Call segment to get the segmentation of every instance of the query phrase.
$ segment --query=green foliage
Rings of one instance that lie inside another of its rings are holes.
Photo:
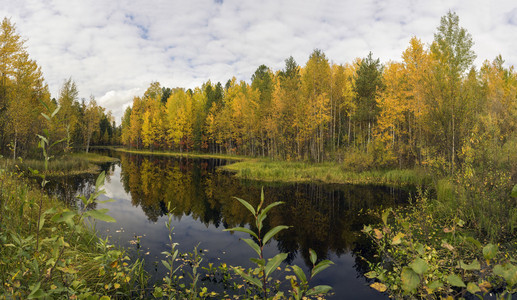
[[[171,299],[204,299],[208,297],[212,298],[220,294],[213,291],[209,293],[206,287],[199,287],[200,277],[199,269],[203,260],[199,250],[196,246],[191,253],[180,253],[177,248],[178,244],[173,242],[173,233],[174,227],[172,226],[173,216],[169,205],[168,207],[169,213],[166,225],[169,232],[170,249],[161,253],[166,256],[166,260],[161,260],[162,265],[167,269],[167,276],[163,278],[163,283],[154,286],[153,293],[154,297],[160,299],[164,297]]]
[[[263,235],[264,221],[269,211],[273,208],[284,203],[282,202],[273,202],[263,209],[264,201],[264,193],[262,189],[261,195],[261,199],[256,209],[248,201],[238,198],[236,198],[251,214],[254,218],[256,231],[242,227],[237,227],[224,230],[227,231],[237,231],[249,234],[255,239],[241,239],[257,253],[258,257],[249,259],[257,266],[246,271],[241,267],[232,267],[235,273],[244,279],[250,286],[246,293],[250,297],[260,297],[263,299],[282,299],[285,297],[283,292],[278,290],[280,283],[279,279],[273,282],[272,273],[279,268],[280,264],[287,258],[287,253],[280,253],[266,260],[263,251],[264,247],[272,237],[281,231],[290,228],[287,226],[280,225],[271,229]],[[319,273],[330,266],[332,262],[328,260],[324,260],[317,263],[317,256],[315,251],[310,248],[310,259],[312,266],[309,280],[306,276],[302,269],[296,265],[287,267],[286,270],[292,270],[293,274],[285,277],[290,279],[291,291],[291,296],[295,299],[306,299],[312,297],[320,297],[327,294],[331,290],[330,286],[321,285],[310,288],[309,283],[312,278]]]
[[[130,298],[138,295],[134,292],[136,286],[145,284],[146,280],[142,262],[138,260],[128,265],[129,257],[122,251],[113,248],[107,241],[97,238],[92,231],[86,229],[82,220],[88,216],[95,217],[92,210],[80,212],[69,210],[58,200],[47,196],[19,179],[17,174],[1,172],[0,213],[0,294],[9,298],[19,298],[23,299],[40,298],[64,299],[92,297],[96,299],[106,295],[125,295]],[[94,195],[99,197],[102,193],[102,176],[100,175]],[[90,205],[97,201],[91,196],[86,202]],[[101,219],[108,216],[101,212]]]
[[[387,291],[393,297],[419,297],[433,299],[451,297],[456,298],[471,294],[481,297],[490,292],[497,292],[502,298],[516,292],[517,267],[514,253],[501,251],[496,244],[489,243],[484,246],[474,238],[464,228],[465,223],[460,218],[449,224],[441,223],[425,213],[429,204],[425,196],[420,197],[416,205],[407,211],[398,210],[394,211],[388,210],[382,214],[383,223],[378,227],[366,226],[363,230],[376,245],[377,255],[380,262],[369,261],[371,271],[364,276],[377,280],[369,286],[381,292]]]

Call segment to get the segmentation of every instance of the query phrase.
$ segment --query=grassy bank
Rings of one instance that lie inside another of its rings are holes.
[[[157,151],[146,150],[148,149],[143,150],[129,149],[121,147],[102,147],[101,149],[107,149],[121,152],[137,154],[148,155],[166,156],[177,157],[207,158],[223,159],[239,161],[244,160],[250,159],[249,157],[236,155],[218,154],[205,153],[191,152],[179,152],[163,151],[155,150]]]
[[[316,163],[296,162],[274,161],[262,159],[248,159],[230,165],[224,166],[223,169],[233,172],[240,178],[267,181],[298,182],[317,182],[344,184],[375,184],[393,186],[420,185],[425,185],[431,183],[431,176],[423,170],[414,169],[412,170],[376,170],[360,172],[351,171],[347,170],[337,163]]]
[[[6,168],[15,171],[20,171],[29,174],[31,169],[36,170],[41,173],[46,173],[47,176],[63,176],[83,174],[90,173],[94,174],[99,173],[100,169],[99,164],[110,162],[118,161],[118,159],[94,153],[82,153],[73,153],[61,156],[51,160],[48,163],[48,171],[44,172],[45,168],[43,160],[31,159],[13,161],[9,159],[5,160],[2,165]]]
[[[129,259],[123,251],[114,248],[105,241],[97,237],[92,229],[86,226],[83,220],[87,213],[68,209],[62,202],[45,194],[31,184],[21,179],[18,174],[0,170],[0,298],[15,299],[47,298],[58,299],[79,299],[89,297],[96,300],[105,295],[112,296],[117,295],[131,297],[133,288],[140,282],[145,282],[140,263],[129,265],[125,261]]]
[[[341,184],[374,184],[390,186],[415,186],[428,185],[432,182],[432,177],[429,173],[422,169],[388,170],[378,170],[358,172],[348,170],[339,164],[331,162],[319,163],[276,161],[265,158],[254,158],[243,156],[236,156],[220,154],[190,153],[184,153],[161,151],[137,150],[131,150],[124,148],[119,148],[111,147],[110,150],[136,154],[181,157],[208,158],[224,159],[236,161],[233,163],[220,168],[233,173],[239,178],[271,182],[317,182]]]

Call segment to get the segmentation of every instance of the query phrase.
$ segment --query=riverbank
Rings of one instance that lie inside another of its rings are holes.
[[[320,163],[316,163],[285,161],[276,161],[265,158],[258,158],[218,154],[194,153],[184,153],[161,151],[135,150],[131,150],[119,147],[109,147],[110,150],[136,154],[181,157],[206,158],[224,159],[234,161],[233,163],[221,167],[221,169],[234,173],[236,177],[245,179],[270,182],[297,183],[316,182],[335,184],[370,184],[399,187],[410,186],[426,186],[431,184],[433,178],[430,173],[423,169],[410,169],[376,170],[359,172],[347,170],[339,164],[330,162]]]
[[[117,160],[119,159],[95,153],[90,153],[78,152],[64,155],[51,160],[48,163],[48,171],[44,172],[45,168],[43,160],[30,159],[13,161],[10,159],[6,159],[2,164],[7,170],[24,172],[27,174],[31,174],[31,170],[36,170],[40,173],[45,173],[45,175],[50,177],[61,176],[65,176],[87,174],[98,174],[100,171],[100,164],[119,161]]]
[[[0,169],[0,294],[9,299],[53,298],[74,299],[90,297],[113,296],[125,295],[131,297],[131,290],[144,279],[140,263],[128,264],[129,257],[121,250],[115,248],[106,241],[98,238],[93,227],[84,222],[87,212],[70,208],[54,197],[50,197],[27,181],[21,178],[19,174]]]
[[[164,156],[179,157],[204,158],[223,159],[236,161],[240,161],[250,159],[249,157],[236,155],[218,154],[201,153],[193,152],[180,152],[162,151],[140,150],[130,149],[119,147],[105,146],[107,147],[100,147],[96,149],[106,149],[114,151],[129,153],[135,154],[148,155]]]
[[[385,170],[377,170],[358,172],[347,170],[337,163],[317,163],[274,161],[263,159],[248,159],[224,166],[223,165],[222,169],[232,172],[239,178],[272,182],[318,182],[336,184],[370,184],[401,187],[408,186],[420,186],[432,184],[432,176],[423,169]]]

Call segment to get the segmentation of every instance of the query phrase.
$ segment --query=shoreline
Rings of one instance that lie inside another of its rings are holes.
[[[228,165],[221,166],[220,169],[233,173],[237,178],[251,180],[268,182],[289,183],[299,183],[316,182],[328,184],[357,184],[366,185],[370,184],[394,187],[429,186],[433,182],[433,176],[427,171],[423,169],[399,169],[359,171],[347,170],[338,163],[329,162],[315,163],[295,161],[277,161],[266,158],[261,158],[242,156],[234,156],[225,154],[187,153],[128,149],[121,147],[105,147],[97,149],[105,149],[127,153],[146,155],[201,158],[224,159],[231,161]]]

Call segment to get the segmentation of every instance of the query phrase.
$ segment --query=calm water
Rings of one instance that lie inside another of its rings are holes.
[[[281,251],[289,253],[288,263],[300,265],[308,272],[308,248],[316,250],[318,257],[330,259],[336,264],[317,275],[313,284],[327,284],[334,287],[334,299],[383,299],[388,298],[368,287],[368,282],[363,276],[367,266],[360,257],[371,257],[372,247],[360,232],[364,225],[379,221],[366,213],[367,209],[378,209],[403,203],[408,199],[408,193],[401,190],[371,186],[306,184],[279,185],[239,180],[216,168],[228,162],[223,160],[174,158],[115,153],[121,163],[103,165],[107,175],[105,186],[107,196],[116,201],[97,206],[110,209],[109,214],[116,219],[116,223],[98,222],[96,226],[102,237],[109,236],[113,243],[127,248],[135,257],[138,253],[145,258],[147,271],[153,276],[153,280],[163,277],[165,270],[155,262],[165,258],[160,253],[168,249],[168,233],[165,224],[167,220],[167,203],[173,208],[174,242],[179,243],[180,251],[190,251],[197,245],[204,250],[204,263],[212,262],[216,265],[223,261],[233,265],[252,266],[248,259],[256,254],[239,238],[250,237],[245,234],[224,232],[223,229],[238,226],[246,226],[252,221],[247,211],[233,196],[248,200],[256,206],[260,198],[260,189],[264,188],[266,202],[281,201],[286,203],[269,212],[265,225],[270,228],[281,224],[293,226],[279,234],[265,249],[266,257],[271,257]],[[54,192],[58,193],[72,203],[77,190],[85,195],[90,192],[96,176],[77,176],[55,180]],[[140,248],[131,243],[138,238]]]

